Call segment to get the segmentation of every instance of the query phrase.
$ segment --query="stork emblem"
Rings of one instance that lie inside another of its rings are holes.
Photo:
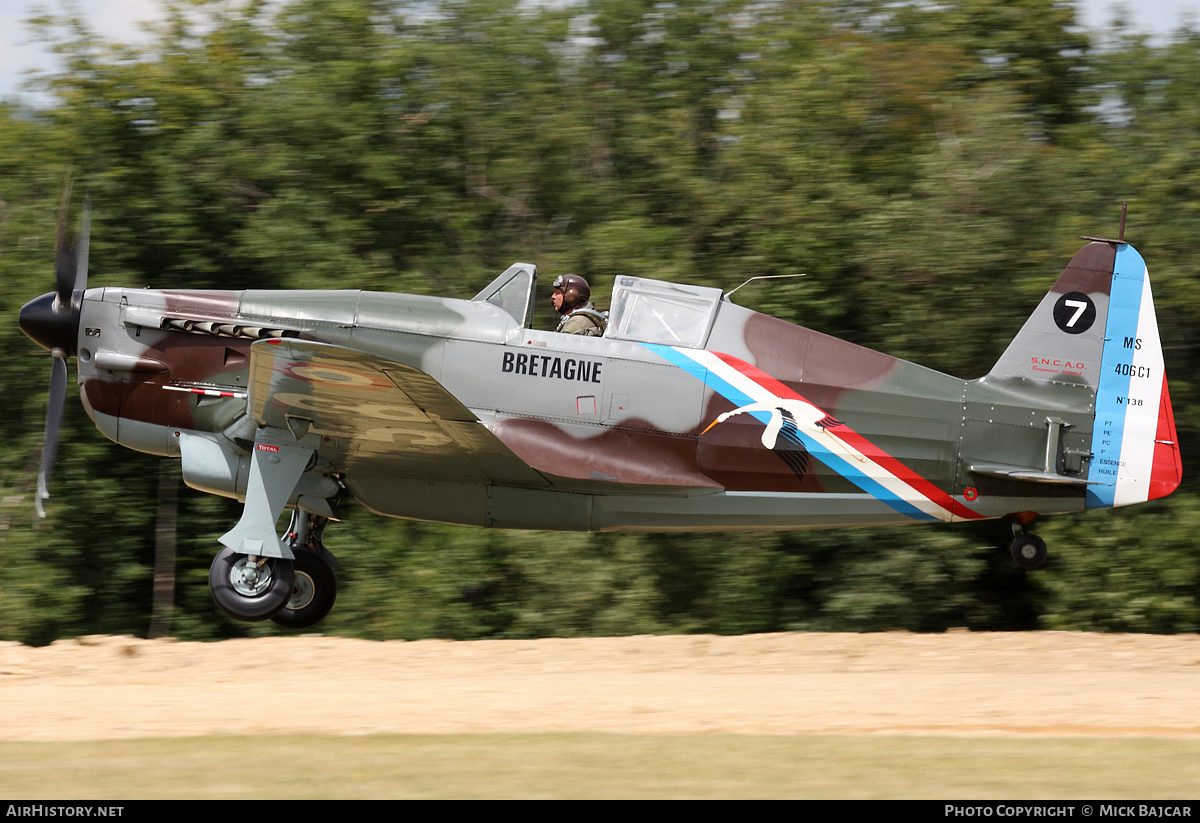
[[[701,434],[737,415],[748,413],[765,413],[769,416],[761,436],[763,446],[777,454],[799,478],[803,479],[808,467],[810,456],[801,433],[815,439],[820,438],[831,451],[836,451],[861,462],[861,456],[852,453],[840,440],[829,433],[828,429],[843,426],[842,422],[834,418],[818,407],[804,400],[776,398],[769,401],[752,403],[719,415]]]

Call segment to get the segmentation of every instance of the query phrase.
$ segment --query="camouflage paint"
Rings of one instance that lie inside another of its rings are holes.
[[[289,502],[338,478],[361,503],[383,514],[512,528],[612,530],[782,529],[996,517],[1023,511],[1068,511],[1160,497],[1178,485],[1178,452],[1144,263],[1124,244],[1092,243],[1079,252],[987,377],[961,380],[736,306],[712,290],[623,277],[622,288],[695,308],[696,346],[620,337],[620,322],[606,338],[581,338],[522,328],[536,275],[532,266],[517,263],[492,283],[503,299],[464,300],[363,292],[213,292],[94,289],[85,294],[80,326],[79,371],[85,405],[103,432],[124,445],[159,454],[178,454],[185,439],[207,490],[242,497],[248,456],[260,429],[309,439],[316,455]],[[1115,461],[1124,471],[1108,492],[1102,461]],[[1123,437],[1106,443],[1113,426]]]

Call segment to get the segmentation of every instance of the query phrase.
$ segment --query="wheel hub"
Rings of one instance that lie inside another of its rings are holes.
[[[308,573],[297,570],[295,574],[291,597],[287,603],[286,608],[294,610],[302,609],[310,604],[314,598],[316,589],[313,579]]]
[[[230,572],[230,583],[235,591],[241,596],[253,598],[261,595],[270,588],[272,580],[272,567],[265,558],[254,560],[247,556],[239,559],[233,566]]]

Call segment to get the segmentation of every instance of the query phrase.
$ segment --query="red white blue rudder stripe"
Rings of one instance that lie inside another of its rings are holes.
[[[1087,502],[1089,508],[1124,506],[1164,496],[1180,485],[1181,464],[1165,373],[1164,361],[1146,264],[1135,248],[1122,244],[1116,253],[1109,300],[1100,376],[1097,388]]]

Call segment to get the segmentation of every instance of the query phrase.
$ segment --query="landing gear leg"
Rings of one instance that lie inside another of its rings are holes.
[[[1014,540],[1011,549],[1012,558],[1018,567],[1027,570],[1033,570],[1039,568],[1047,561],[1047,547],[1045,541],[1035,534],[1025,533],[1020,523],[1013,523]]]
[[[295,574],[291,594],[284,607],[271,617],[274,622],[286,628],[301,629],[310,627],[328,615],[336,600],[337,582],[334,570],[339,564],[322,543],[321,536],[329,518],[297,509],[292,515],[285,540],[290,544],[294,558]]]
[[[238,525],[218,539],[225,547],[212,562],[209,578],[210,591],[219,608],[232,618],[247,621],[268,620],[285,607],[292,595],[295,578],[292,549],[276,536],[275,523],[315,450],[315,444],[310,441],[298,441],[288,432],[262,428],[256,432],[243,513]]]
[[[316,445],[306,440],[297,441],[287,432],[262,427],[256,433],[242,516],[237,525],[218,539],[221,544],[244,554],[291,559],[289,547],[277,537],[274,526],[312,456]]]

